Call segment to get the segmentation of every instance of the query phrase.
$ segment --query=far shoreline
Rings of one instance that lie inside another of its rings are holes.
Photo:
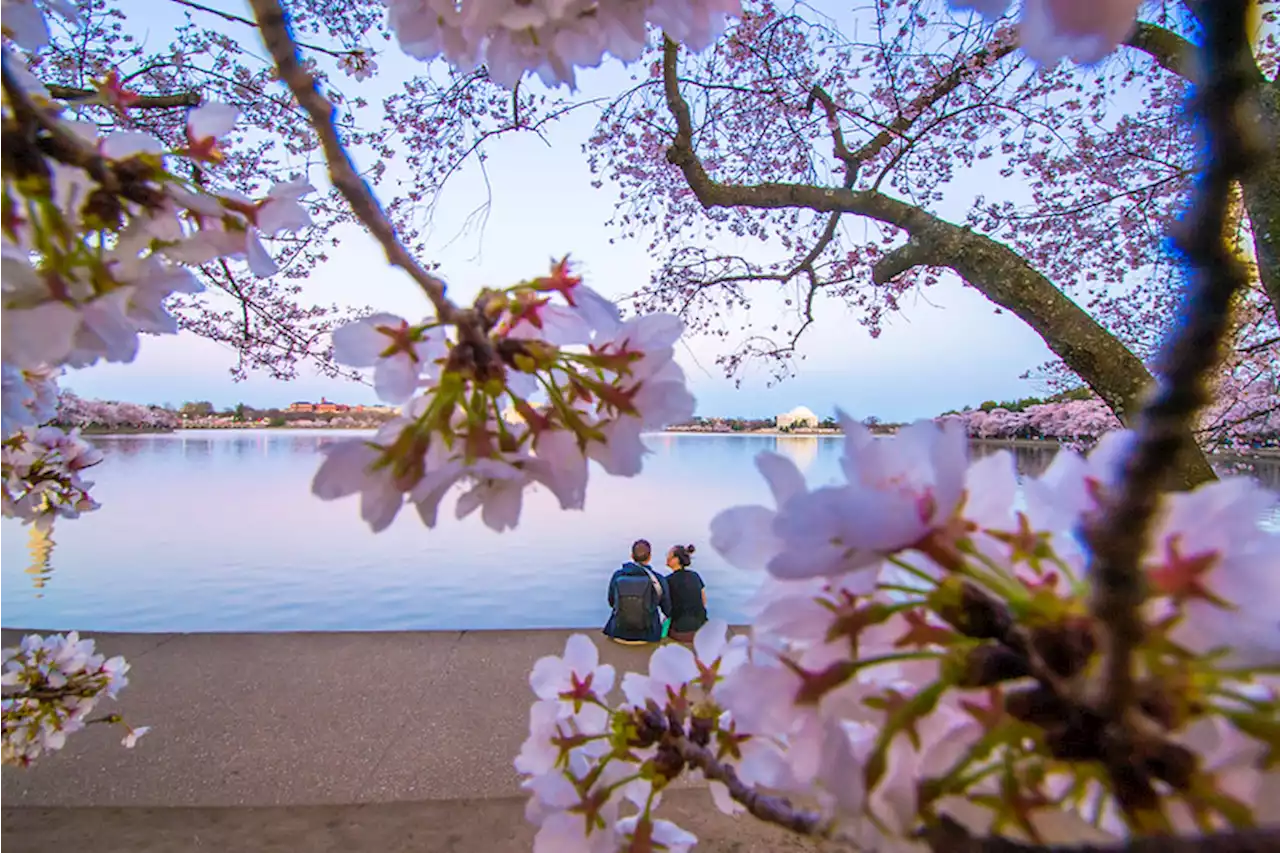
[[[81,428],[81,434],[88,436],[101,437],[155,434],[166,435],[190,431],[208,430],[215,431],[237,430],[241,431],[318,430],[375,431],[378,425],[344,425],[314,424],[303,426],[288,424],[274,426],[263,424],[227,424],[215,426],[182,426],[168,429],[152,428]],[[726,437],[767,436],[786,438],[838,438],[843,434],[837,429],[807,428],[792,430],[765,428],[752,430],[724,431],[677,427],[654,431],[649,435],[701,435]],[[970,444],[1004,448],[1029,449],[1059,449],[1067,444],[1056,439],[992,438],[969,437]],[[1230,450],[1213,451],[1208,454],[1211,458],[1222,460],[1280,459],[1280,448],[1263,448],[1242,452]],[[876,432],[879,436],[893,434]]]

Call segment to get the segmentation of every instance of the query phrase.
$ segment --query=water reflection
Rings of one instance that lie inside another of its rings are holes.
[[[30,563],[24,571],[31,579],[32,587],[37,591],[34,598],[43,598],[42,592],[53,572],[51,561],[55,543],[52,537],[52,530],[31,525],[29,529],[28,542],[28,550],[30,558]]]
[[[485,529],[476,516],[460,521],[444,510],[437,530],[424,530],[413,512],[405,512],[384,534],[373,535],[360,520],[356,500],[322,503],[309,492],[323,446],[369,433],[275,430],[93,438],[106,457],[93,476],[102,509],[56,528],[57,544],[12,520],[3,521],[2,622],[12,627],[147,631],[448,629],[522,627],[600,627],[605,617],[604,585],[634,539],[645,537],[662,548],[677,542],[699,545],[694,564],[708,584],[712,615],[740,619],[761,578],[729,568],[705,542],[710,519],[719,509],[738,504],[772,504],[771,494],[750,460],[760,451],[773,450],[795,461],[814,487],[839,481],[842,440],[813,436],[662,435],[647,439],[652,451],[639,478],[614,478],[594,470],[584,512],[563,512],[546,491],[528,495],[519,529],[499,535]],[[1280,460],[1220,460],[1214,462],[1221,473],[1247,473],[1280,488]],[[1012,448],[1020,474],[1038,475],[1052,462],[1055,447]],[[982,457],[1003,447],[982,443],[972,453]],[[1280,523],[1280,507],[1270,522]]]
[[[1039,477],[1046,471],[1059,449],[1055,446],[1031,446],[1021,445],[1010,447],[985,442],[972,445],[970,449],[972,459],[982,458],[1005,450],[1014,454],[1019,477]]]
[[[775,437],[775,451],[790,458],[802,472],[807,472],[811,469],[819,454],[819,445],[824,439],[810,435],[780,435]]]

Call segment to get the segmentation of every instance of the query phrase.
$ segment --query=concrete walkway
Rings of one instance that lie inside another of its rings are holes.
[[[131,724],[153,726],[135,750],[122,749],[117,732],[99,725],[68,739],[67,747],[24,770],[3,770],[3,798],[5,806],[270,806],[508,797],[521,794],[512,762],[527,732],[531,692],[527,680],[530,667],[542,655],[561,653],[570,631],[533,631],[143,635],[139,634],[91,634],[103,654],[124,654],[132,664],[130,683],[117,700],[99,706],[103,712],[119,710]],[[596,633],[603,657],[621,670],[646,670],[650,648],[617,646]],[[3,642],[11,646],[21,634],[5,630]]]
[[[128,688],[102,711],[120,710],[132,724],[153,726],[135,750],[123,749],[113,728],[96,726],[69,739],[67,747],[26,770],[3,769],[4,841],[10,850],[91,849],[103,851],[156,849],[325,850],[531,850],[532,829],[522,822],[523,799],[512,763],[527,730],[529,668],[540,656],[561,652],[569,631],[529,631],[152,635],[91,633],[103,654],[124,654],[133,665]],[[723,837],[726,850],[800,849],[770,827],[725,819],[711,806],[705,790],[672,791],[671,804],[695,832]],[[650,648],[618,646],[588,631],[618,672],[646,669]],[[4,645],[14,644],[22,632],[4,630]]]

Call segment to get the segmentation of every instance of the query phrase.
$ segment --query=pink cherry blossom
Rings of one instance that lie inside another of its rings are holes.
[[[388,402],[403,403],[413,396],[422,379],[431,377],[437,369],[436,361],[445,354],[445,343],[442,335],[428,331],[415,336],[406,320],[393,314],[378,313],[340,327],[333,332],[335,357],[340,363],[359,368],[374,367],[374,385],[380,398]]]

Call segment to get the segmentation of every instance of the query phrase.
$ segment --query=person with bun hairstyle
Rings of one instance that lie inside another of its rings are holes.
[[[697,572],[689,568],[696,547],[692,544],[673,546],[668,552],[666,562],[672,572],[666,579],[671,602],[671,617],[668,635],[671,639],[684,643],[692,642],[696,633],[708,620],[706,605],[706,592],[704,582]]]

